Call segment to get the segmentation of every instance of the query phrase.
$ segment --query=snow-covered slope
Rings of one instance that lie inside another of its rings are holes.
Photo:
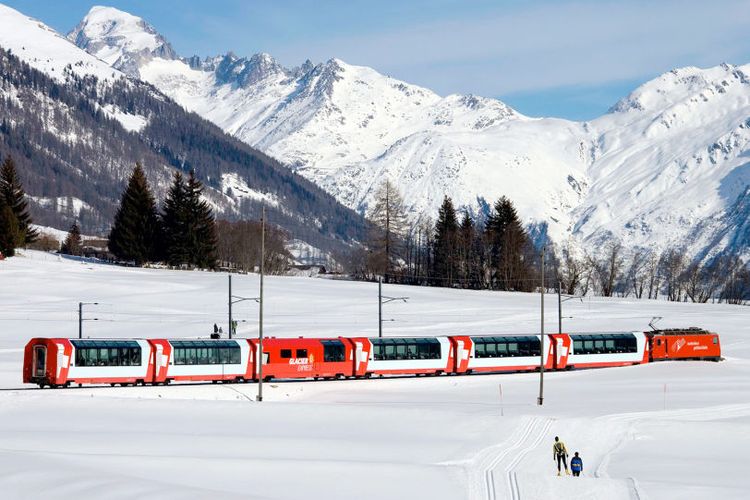
[[[592,150],[591,189],[583,205],[576,210],[577,233],[596,239],[615,234],[633,243],[645,246],[652,241],[673,245],[687,242],[692,253],[709,252],[728,246],[747,249],[750,242],[750,233],[736,217],[743,209],[745,222],[748,214],[747,200],[750,183],[750,66],[723,65],[707,69],[685,68],[671,71],[643,85],[615,105],[610,113],[591,122],[591,130],[596,140]]]
[[[311,245],[329,252],[351,240],[361,241],[366,230],[364,220],[308,180],[295,175],[272,158],[227,135],[224,131],[177,105],[157,89],[114,68],[44,25],[10,8],[0,6],[0,156],[12,155],[23,178],[37,223],[66,229],[76,217],[85,232],[107,234],[124,183],[137,161],[143,165],[158,199],[164,196],[176,164],[186,171],[193,169],[206,188],[204,195],[217,213],[226,218],[259,216],[261,202],[265,202],[269,220]],[[142,63],[149,57],[169,57],[168,44],[128,14],[109,20],[110,9],[92,8],[91,17],[98,23],[88,23],[76,39],[81,43],[86,33],[123,44],[123,51],[112,50],[113,44],[91,42],[87,47],[124,70]],[[329,227],[320,224],[321,219],[331,223]]]
[[[32,66],[58,80],[63,80],[66,69],[78,75],[92,75],[102,79],[113,79],[123,77],[122,73],[96,57],[90,55],[80,49],[53,30],[40,22],[4,5],[0,4],[0,47],[9,50]]]
[[[566,332],[644,330],[652,316],[660,316],[664,327],[700,326],[719,332],[724,362],[693,361],[652,363],[641,366],[545,373],[543,406],[536,405],[540,375],[531,373],[325,381],[274,381],[263,386],[264,403],[256,403],[257,384],[180,384],[140,387],[94,387],[38,390],[21,382],[24,344],[33,336],[77,336],[77,301],[96,301],[83,312],[100,320],[83,322],[83,335],[98,338],[145,336],[163,338],[207,338],[215,322],[226,329],[226,279],[214,273],[138,269],[79,262],[40,252],[20,251],[18,256],[0,262],[0,441],[0,485],[4,498],[169,498],[377,500],[388,499],[472,500],[490,498],[521,498],[525,500],[747,499],[746,455],[750,440],[750,334],[746,306],[589,297],[564,303]],[[384,294],[411,297],[408,303],[390,304],[384,336],[454,335],[459,331],[511,336],[539,329],[539,295],[384,284]],[[378,287],[372,283],[266,276],[265,332],[272,337],[377,335],[377,311],[371,306]],[[556,435],[584,460],[583,477],[557,477],[549,452]],[[257,308],[241,304],[235,310],[239,337],[257,336]],[[233,286],[243,294],[258,291],[259,275],[234,275]],[[557,331],[557,315],[547,315],[546,331]]]
[[[118,68],[147,80],[186,107],[213,121],[231,134],[281,160],[325,188],[350,207],[366,212],[380,183],[389,177],[401,190],[414,217],[435,214],[444,194],[460,205],[480,212],[501,195],[510,196],[527,223],[548,222],[550,236],[559,241],[571,235],[579,241],[597,242],[615,235],[627,244],[661,248],[671,245],[688,245],[690,253],[704,254],[727,246],[746,250],[750,237],[744,215],[750,213],[747,197],[750,178],[747,142],[750,135],[750,71],[747,66],[723,65],[707,69],[687,68],[673,71],[645,84],[614,106],[608,114],[590,122],[527,118],[497,100],[471,96],[438,96],[433,92],[336,59],[315,65],[307,61],[298,68],[286,69],[267,54],[257,54],[248,59],[231,54],[202,60],[180,59],[156,31],[140,19],[113,9],[95,8],[68,37]]]

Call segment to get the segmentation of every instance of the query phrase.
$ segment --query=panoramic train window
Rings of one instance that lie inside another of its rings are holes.
[[[539,338],[532,336],[504,336],[500,337],[470,337],[474,345],[474,358],[491,358],[540,356],[541,348]]]
[[[135,341],[118,341],[88,340],[70,340],[75,349],[75,366],[81,367],[100,366],[141,366],[141,346]]]
[[[322,343],[324,347],[324,362],[341,362],[345,361],[345,348],[343,342],[338,340],[323,340]]]
[[[600,334],[570,335],[573,342],[573,347],[572,354],[606,354],[629,353],[634,353],[638,351],[637,341],[635,335],[622,333],[624,334]]]
[[[398,360],[421,359],[441,359],[441,346],[439,341],[435,338],[372,338],[371,341],[373,345],[373,360]]]
[[[237,342],[229,340],[191,340],[187,341],[169,341],[174,350],[174,365],[194,365],[237,364],[241,364],[241,351]]]

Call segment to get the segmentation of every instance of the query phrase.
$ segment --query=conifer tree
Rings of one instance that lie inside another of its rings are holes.
[[[71,227],[61,248],[61,252],[65,254],[78,256],[82,255],[83,247],[80,228],[76,220]]]
[[[528,260],[524,258],[530,244],[528,235],[523,227],[512,202],[504,196],[495,203],[493,213],[489,216],[486,228],[488,242],[490,247],[490,264],[496,286],[502,289],[522,290],[527,288],[525,280],[528,274]]]
[[[168,263],[173,266],[187,265],[191,263],[190,248],[190,238],[189,211],[187,207],[187,189],[181,172],[177,171],[174,175],[172,184],[165,200],[162,218],[163,224],[163,246],[161,252]]]
[[[436,223],[435,229],[433,265],[433,275],[438,281],[438,285],[450,286],[457,275],[458,225],[455,209],[451,199],[446,195],[438,213],[438,219]]]
[[[31,227],[32,220],[28,210],[28,204],[25,198],[25,193],[18,177],[14,161],[11,156],[7,156],[0,168],[0,194],[4,199],[5,205],[8,206],[15,216],[16,221],[19,230],[15,231],[16,237],[16,246],[21,246],[35,241],[38,236],[38,232]]]
[[[192,263],[201,268],[212,268],[216,266],[217,250],[217,239],[215,221],[209,204],[201,198],[203,187],[196,177],[194,171],[190,171],[186,188],[186,198],[189,224],[191,236],[190,240],[191,246]]]
[[[11,209],[5,202],[4,198],[0,196],[0,253],[7,257],[15,255],[15,250],[19,237],[19,225],[14,213]]]
[[[136,265],[141,265],[145,262],[156,260],[158,256],[157,238],[159,233],[159,223],[155,200],[149,188],[145,174],[141,165],[136,164],[126,189],[122,197],[108,240],[109,250],[120,259],[135,261]]]
[[[466,286],[475,288],[479,286],[480,265],[479,258],[479,244],[476,232],[475,224],[467,209],[465,210],[458,231],[458,266],[460,271],[460,275]]]

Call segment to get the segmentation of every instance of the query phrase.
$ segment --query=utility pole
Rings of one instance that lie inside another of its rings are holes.
[[[561,291],[561,282],[562,281],[558,280],[558,333],[561,334],[562,332],[562,315],[561,306],[562,302]]]
[[[262,206],[261,229],[261,252],[260,275],[259,313],[259,356],[258,360],[259,368],[259,379],[257,401],[261,403],[263,396],[262,397],[263,378],[263,364],[264,360],[263,345],[263,302],[264,280],[265,242],[265,205]]]
[[[563,295],[561,292],[561,282],[562,281],[558,280],[558,333],[562,333],[562,315],[561,304],[566,301],[572,299],[579,298],[583,302],[583,297],[579,295],[571,295],[565,294],[565,299],[562,299]],[[570,316],[565,318],[571,318]]]
[[[378,325],[378,337],[382,339],[382,281],[382,277],[378,277],[378,312],[379,316]]]
[[[232,320],[233,322],[232,313],[232,306],[233,302],[232,301],[233,297],[232,292],[232,277],[231,272],[228,276],[228,331],[229,339],[232,339]]]
[[[382,308],[383,304],[395,301],[403,301],[405,304],[410,297],[391,297],[382,295],[382,277],[378,277],[378,294],[379,298],[378,302],[379,306],[378,311],[379,316],[378,327],[378,334],[379,338],[382,337],[382,326],[383,322],[382,313]]]
[[[230,273],[228,276],[228,287],[229,291],[228,304],[229,318],[228,316],[229,326],[229,339],[233,338],[233,333],[236,333],[236,323],[237,322],[233,321],[232,308],[233,304],[249,300],[257,302],[261,300],[257,297],[246,297],[234,295],[232,293],[232,277]]]
[[[83,316],[83,306],[86,305],[98,305],[98,302],[79,302],[78,314],[79,324],[78,338],[82,340],[82,336]],[[97,318],[92,319],[97,321]]]
[[[543,406],[543,388],[544,366],[545,337],[544,330],[544,295],[545,291],[544,286],[545,264],[545,247],[542,245],[541,258],[541,330],[540,345],[541,349],[540,356],[540,377],[539,394],[537,402],[539,406]]]

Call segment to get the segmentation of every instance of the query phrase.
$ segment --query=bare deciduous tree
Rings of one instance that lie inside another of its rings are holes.
[[[375,204],[370,212],[368,217],[373,224],[370,240],[370,248],[369,267],[378,274],[392,274],[400,252],[403,239],[406,235],[407,225],[405,212],[402,198],[397,188],[390,180],[386,180],[380,187],[375,196]]]

